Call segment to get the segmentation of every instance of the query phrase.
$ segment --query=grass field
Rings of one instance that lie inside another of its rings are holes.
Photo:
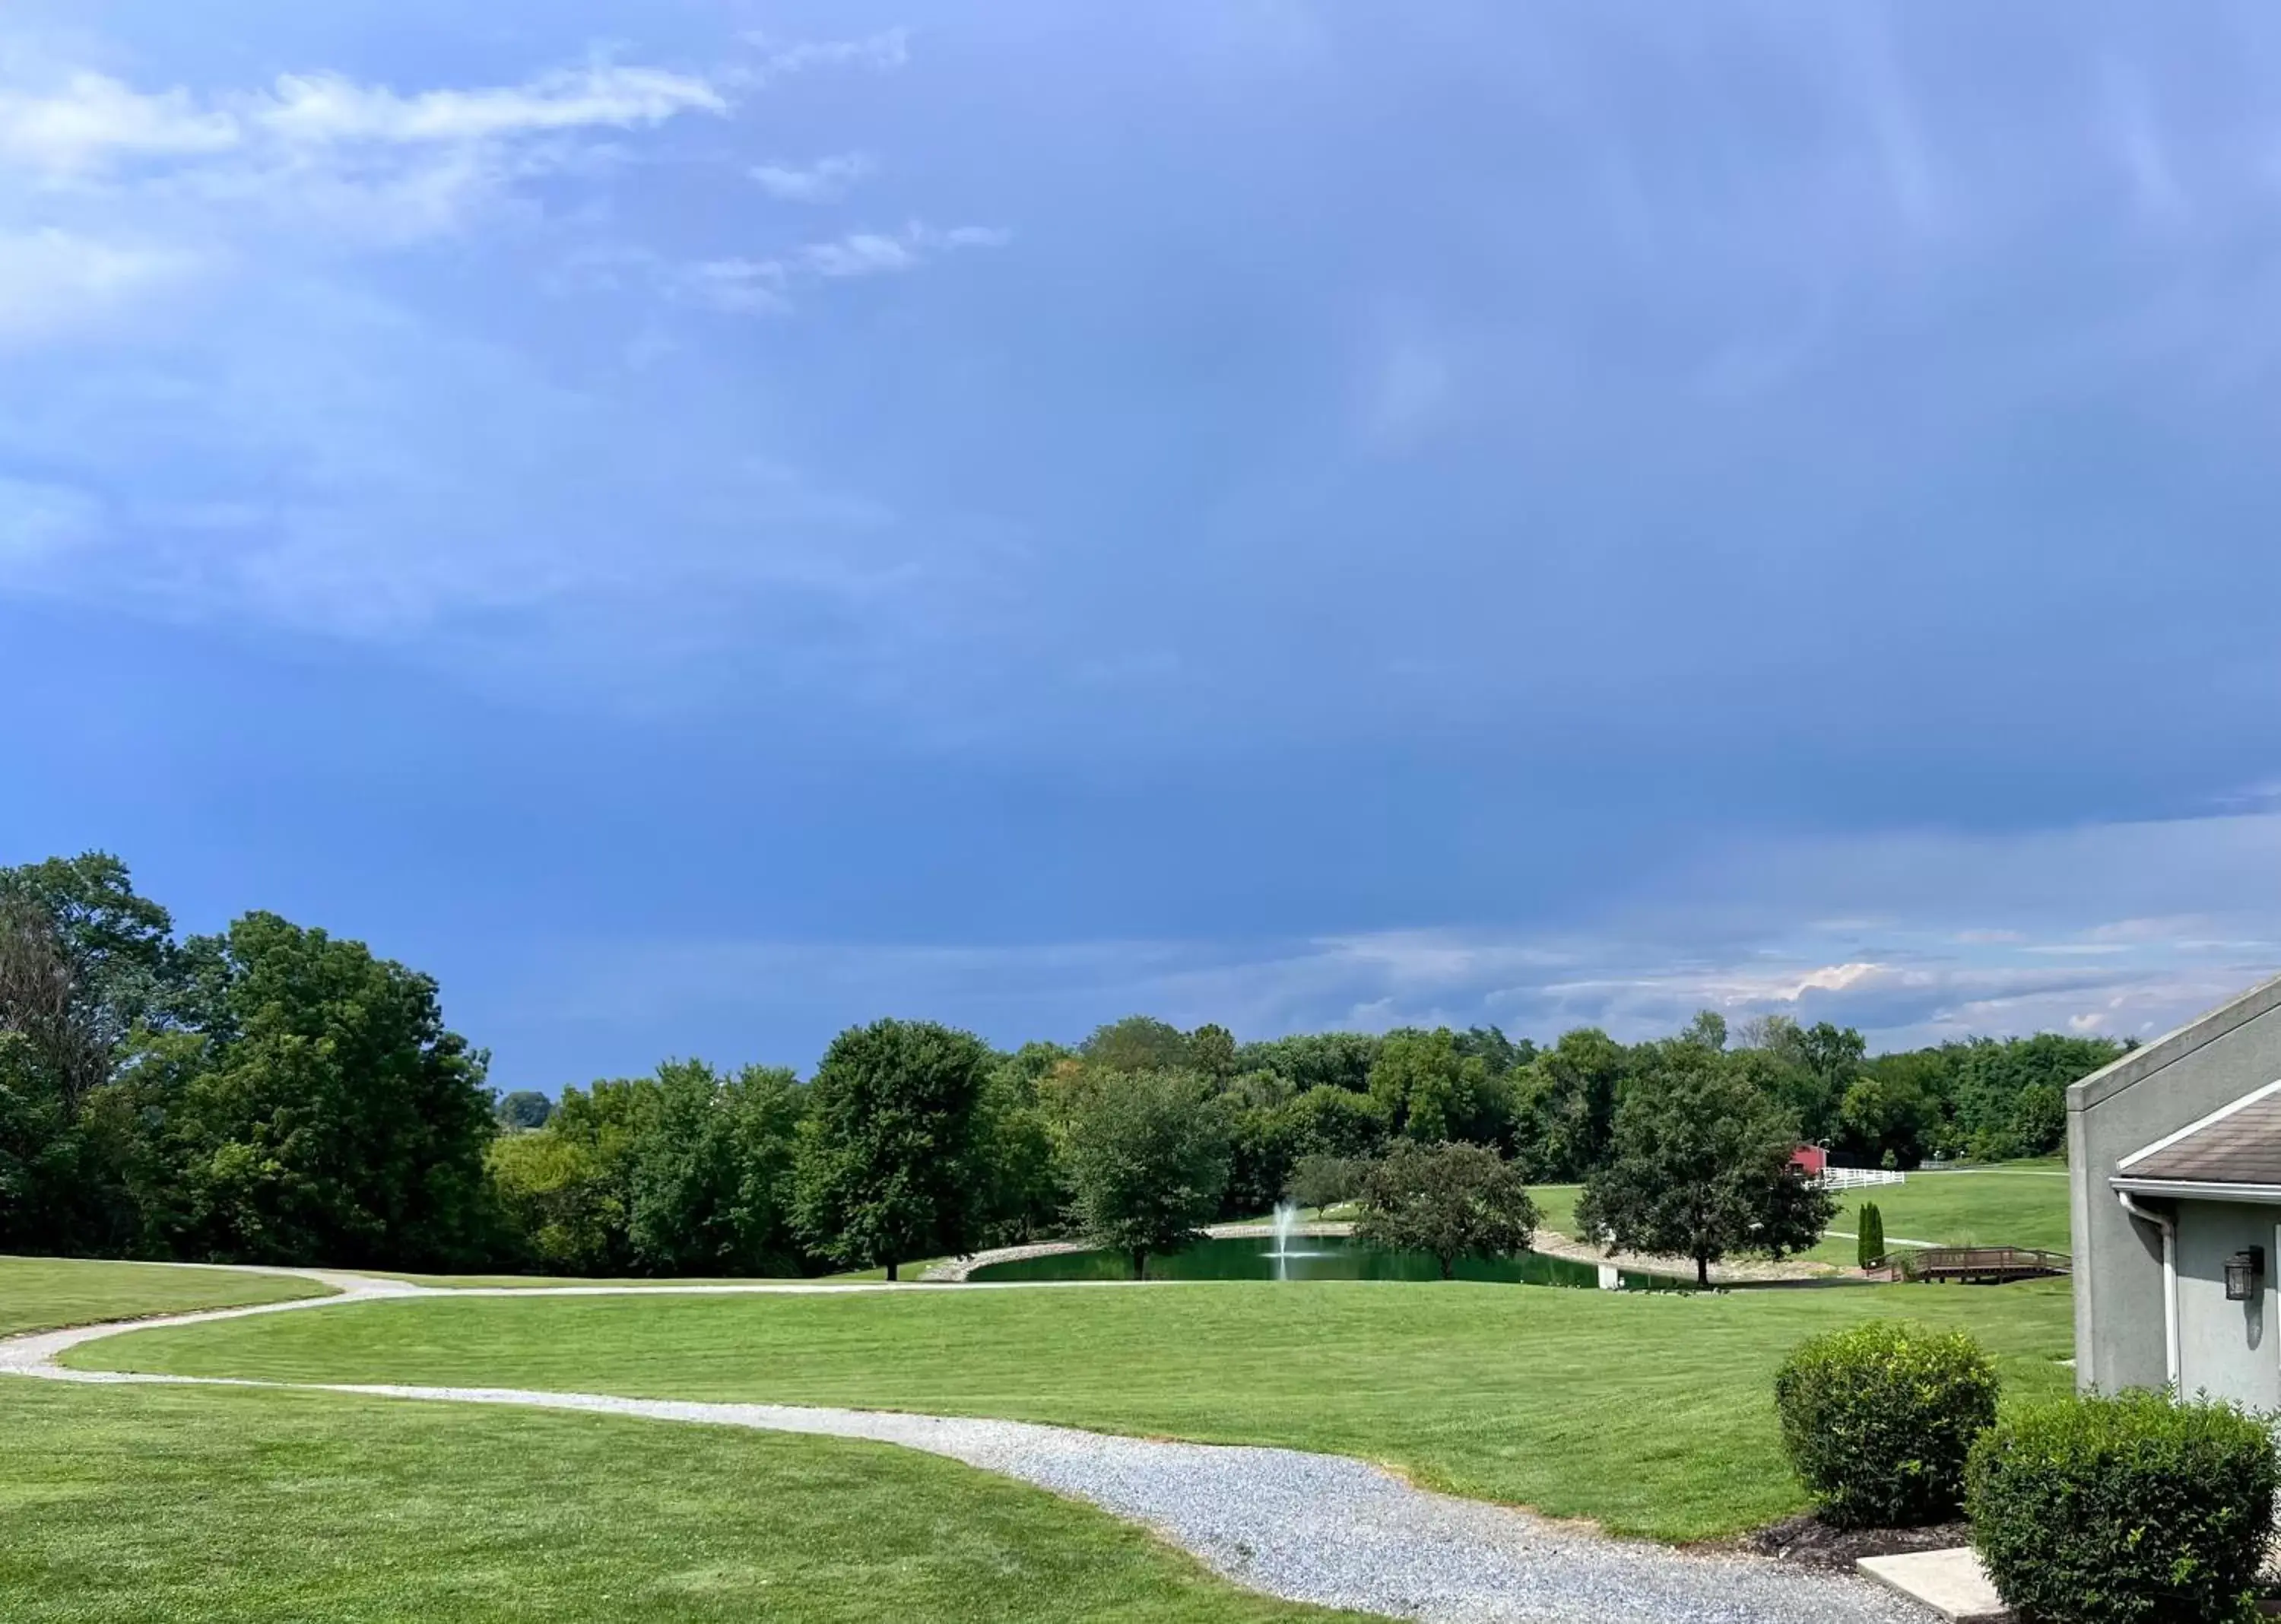
[[[1245,1594],[1141,1532],[1089,1508],[949,1462],[885,1446],[618,1419],[436,1406],[308,1393],[70,1385],[0,1377],[0,1616],[12,1624],[231,1624],[248,1619],[351,1624],[615,1624],[618,1620],[971,1619],[1026,1624],[1072,1619],[1184,1624],[1298,1624],[1349,1617]],[[95,1303],[108,1313],[148,1314],[191,1306],[178,1280],[206,1281],[200,1307],[280,1285],[263,1277],[58,1262],[42,1277],[0,1259],[18,1327],[83,1321]]]
[[[768,1298],[446,1298],[370,1304],[109,1338],[73,1356],[88,1367],[313,1381],[506,1386],[717,1400],[755,1399],[1027,1419],[1133,1434],[1291,1445],[1389,1463],[1439,1488],[1598,1520],[1612,1529],[1673,1539],[1709,1536],[1773,1520],[1803,1504],[1779,1455],[1769,1387],[1781,1356],[1805,1335],[1879,1314],[1967,1326],[1998,1357],[2011,1396],[2052,1395],[2067,1388],[2071,1315],[2065,1281],[2001,1288],[1810,1288],[1697,1296],[1470,1285],[1227,1284]]]
[[[0,1257],[0,1335],[111,1320],[326,1295],[326,1288],[298,1279],[232,1271],[132,1263]]]
[[[1865,1200],[1879,1204],[1889,1244],[1905,1240],[1944,1245],[2010,1245],[2064,1252],[2069,1249],[2068,1187],[2063,1164],[2054,1160],[2040,1160],[1956,1171],[1912,1172],[1902,1185],[1843,1192],[1832,1233],[1805,1256],[1816,1260],[1850,1265],[1855,1262],[1859,1209]],[[1530,1191],[1546,1227],[1575,1235],[1574,1208],[1581,1186],[1540,1186]]]

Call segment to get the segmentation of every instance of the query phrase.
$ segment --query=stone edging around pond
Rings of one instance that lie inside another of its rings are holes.
[[[1611,1258],[1598,1247],[1549,1229],[1537,1230],[1531,1249],[1550,1257],[1589,1264],[1610,1263],[1627,1272],[1652,1274],[1692,1282],[1694,1269],[1690,1259],[1622,1252]],[[1084,1241],[1057,1241],[994,1249],[932,1264],[918,1278],[926,1282],[965,1282],[975,1269],[993,1264],[1095,1249]],[[1713,1285],[1759,1283],[1831,1278],[1849,1272],[1834,1265],[1802,1259],[1789,1259],[1779,1263],[1759,1260],[1714,1264],[1710,1272]],[[1265,1222],[1249,1221],[1209,1226],[1204,1233],[1216,1239],[1272,1235],[1274,1226]],[[1291,1233],[1301,1235],[1350,1235],[1354,1225],[1344,1221],[1321,1221],[1295,1225]]]
[[[974,1270],[989,1265],[1038,1257],[1096,1250],[1089,1242],[1055,1240],[990,1249],[932,1264],[918,1278],[927,1283],[967,1281]],[[1275,1232],[1272,1224],[1254,1220],[1206,1226],[1205,1233],[1214,1239],[1271,1236]],[[1343,1220],[1295,1224],[1290,1233],[1297,1235],[1342,1236],[1351,1233],[1352,1225]]]

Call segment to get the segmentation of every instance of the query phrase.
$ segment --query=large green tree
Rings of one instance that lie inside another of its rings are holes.
[[[1230,1141],[1225,1110],[1210,1097],[1208,1083],[1190,1072],[1151,1071],[1115,1077],[1086,1094],[1069,1130],[1065,1149],[1067,1173],[1073,1197],[1071,1214],[1080,1229],[1098,1245],[1119,1249],[1133,1258],[1135,1278],[1145,1278],[1148,1257],[1184,1246],[1195,1238],[1218,1209],[1230,1174]]]
[[[629,1240],[635,1257],[645,1271],[660,1274],[789,1275],[800,1272],[803,1255],[793,1222],[795,1135],[807,1101],[790,1070],[755,1066],[725,1077],[701,1062],[682,1061],[661,1066],[656,1079],[656,1099],[632,1141]]]
[[[1507,1257],[1527,1249],[1533,1237],[1538,1214],[1518,1171],[1491,1148],[1470,1144],[1402,1141],[1366,1175],[1355,1233],[1358,1239],[1392,1249],[1423,1252],[1436,1257],[1442,1279],[1451,1279],[1457,1260],[1465,1257]]]
[[[1388,1034],[1369,1074],[1369,1092],[1401,1133],[1419,1142],[1460,1140],[1485,1142],[1505,1137],[1511,1120],[1510,1097],[1503,1076],[1492,1076],[1484,1059],[1461,1053],[1454,1032],[1442,1027],[1434,1031],[1403,1030]]]
[[[1728,1058],[1694,1043],[1658,1044],[1648,1070],[1629,1085],[1613,1123],[1612,1159],[1588,1178],[1575,1212],[1584,1233],[1612,1249],[1686,1256],[1696,1262],[1698,1283],[1707,1284],[1709,1265],[1737,1251],[1778,1257],[1813,1246],[1835,1213],[1835,1199],[1807,1181],[1790,1162],[1797,1142],[1794,1119],[1738,1072]]]
[[[1633,1065],[1629,1051],[1597,1028],[1580,1028],[1563,1034],[1552,1048],[1538,1053],[1529,1064],[1515,1074],[1516,1148],[1525,1175],[1532,1180],[1555,1182],[1579,1179],[1605,1161],[1619,1097]]]
[[[797,1179],[799,1222],[814,1249],[851,1268],[884,1266],[892,1280],[902,1261],[972,1250],[984,1214],[979,1191],[978,1117],[994,1057],[978,1038],[934,1024],[886,1019],[844,1032],[831,1044],[809,1086],[810,1112],[801,1130]]]
[[[295,925],[271,913],[249,913],[221,935],[184,944],[195,974],[195,1047],[181,1039],[151,1056],[146,1104],[160,1112],[165,1156],[175,1185],[170,1249],[209,1259],[413,1267],[460,1265],[481,1259],[495,1239],[483,1156],[496,1129],[483,1079],[487,1058],[444,1025],[436,982],[352,941]]]

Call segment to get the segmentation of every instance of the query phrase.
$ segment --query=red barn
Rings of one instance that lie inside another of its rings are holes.
[[[1800,1146],[1792,1153],[1791,1164],[1801,1168],[1808,1178],[1819,1178],[1827,1171],[1828,1155],[1826,1148],[1817,1146]]]

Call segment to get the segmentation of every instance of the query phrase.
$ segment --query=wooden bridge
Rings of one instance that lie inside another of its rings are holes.
[[[1921,1282],[1996,1283],[2070,1274],[2071,1260],[2068,1255],[2042,1249],[2009,1247],[1956,1247],[1897,1251],[1889,1260],[1894,1279]]]

